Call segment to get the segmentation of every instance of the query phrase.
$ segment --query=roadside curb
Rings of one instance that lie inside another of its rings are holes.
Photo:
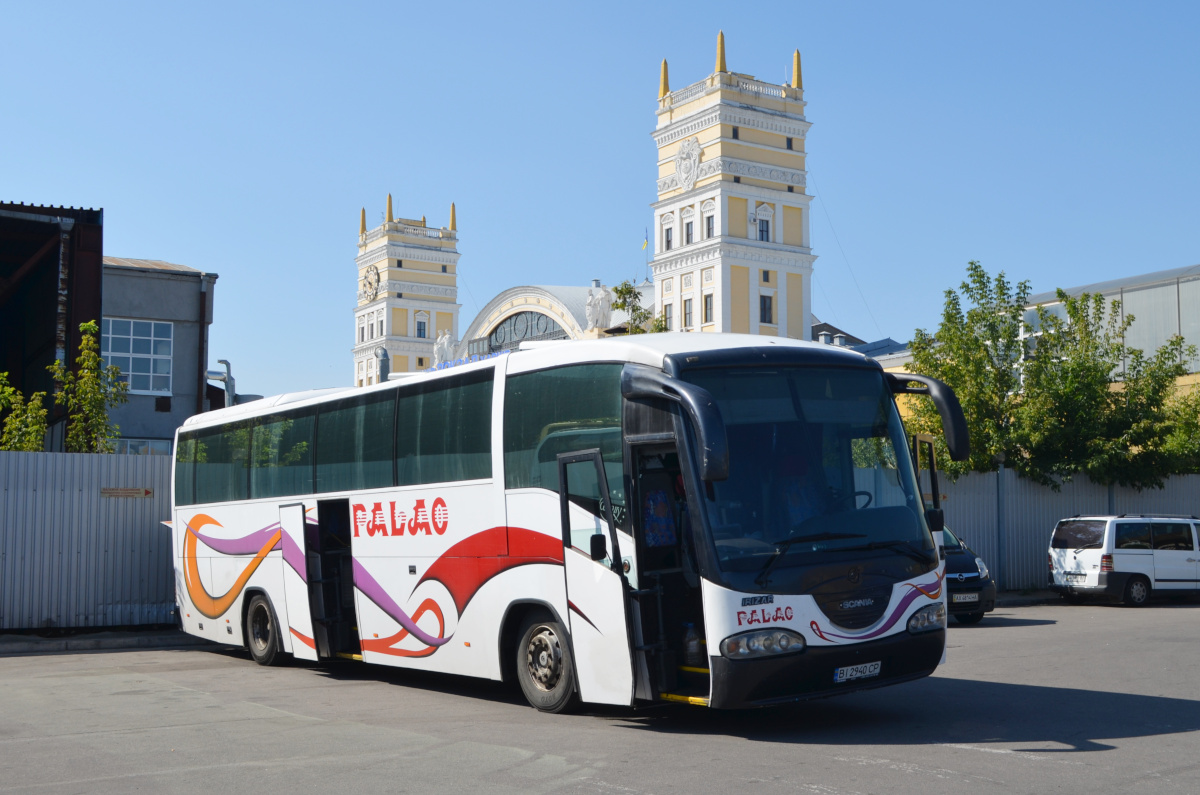
[[[20,635],[0,635],[0,657],[21,654],[44,654],[68,652],[178,648],[209,646],[215,645],[210,641],[177,631],[157,631],[144,633],[102,633],[60,638],[43,638]]]
[[[1037,591],[1027,594],[1022,594],[1018,592],[1005,592],[997,595],[996,608],[1004,608],[1056,604],[1062,601],[1060,595],[1051,591]]]

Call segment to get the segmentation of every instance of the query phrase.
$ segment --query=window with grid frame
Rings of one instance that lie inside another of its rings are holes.
[[[101,352],[106,364],[118,367],[121,372],[121,380],[128,383],[131,394],[171,395],[172,385],[173,323],[117,318],[103,318],[101,328]]]
[[[709,293],[703,296],[702,309],[702,323],[712,323],[714,314],[713,309],[713,294]]]
[[[773,303],[772,296],[764,295],[760,295],[760,323],[769,324],[773,324]]]
[[[683,328],[691,328],[693,325],[693,299],[684,299],[683,306]]]

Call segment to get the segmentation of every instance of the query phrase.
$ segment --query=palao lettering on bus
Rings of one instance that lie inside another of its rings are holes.
[[[389,501],[389,509],[386,513],[381,502],[375,502],[369,510],[364,504],[353,504],[354,537],[359,537],[364,534],[369,537],[377,535],[397,537],[403,535],[406,531],[410,535],[443,535],[448,527],[448,509],[444,500],[439,497],[434,499],[431,506],[427,508],[425,499],[417,499],[410,512],[406,512],[397,501]]]

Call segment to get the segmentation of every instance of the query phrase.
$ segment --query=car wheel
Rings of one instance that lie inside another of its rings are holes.
[[[1149,600],[1151,592],[1151,588],[1149,582],[1143,577],[1131,577],[1126,586],[1123,600],[1126,605],[1136,607],[1144,606]]]
[[[573,663],[563,627],[544,613],[536,613],[527,618],[516,651],[516,674],[523,693],[531,705],[540,711],[551,713],[561,713],[573,707],[579,701],[575,689]]]
[[[246,639],[251,656],[259,665],[268,666],[276,664],[281,657],[278,650],[278,627],[269,601],[263,594],[256,594],[251,598],[246,615]]]
[[[983,611],[971,613],[955,614],[954,617],[958,623],[966,625],[972,625],[981,622],[985,615]]]

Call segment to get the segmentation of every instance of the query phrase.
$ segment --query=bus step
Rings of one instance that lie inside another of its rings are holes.
[[[348,653],[342,652],[338,652],[335,656],[339,658],[348,659],[358,661],[363,661],[363,655],[361,654]]]
[[[659,698],[672,702],[683,703],[700,706],[709,706],[709,697],[677,695],[678,694],[661,693]]]
[[[708,675],[710,674],[710,669],[704,668],[680,665],[681,666],[677,666],[678,670],[689,673]]]

